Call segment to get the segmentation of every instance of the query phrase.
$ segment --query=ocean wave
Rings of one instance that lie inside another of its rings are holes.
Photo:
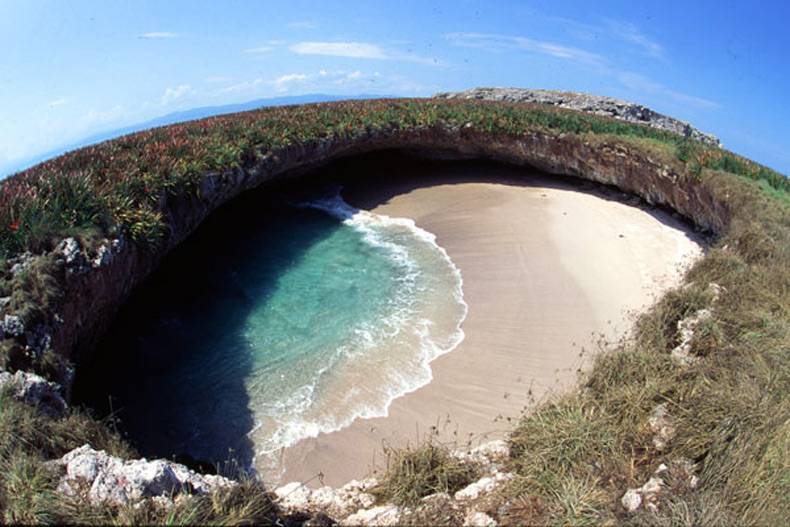
[[[336,349],[309,382],[285,398],[269,403],[263,412],[274,421],[265,426],[259,419],[249,434],[255,442],[259,461],[265,461],[276,453],[305,439],[340,430],[358,419],[386,417],[393,401],[430,383],[433,378],[430,363],[438,357],[455,349],[465,337],[461,326],[469,309],[463,297],[463,280],[460,271],[443,248],[437,244],[435,235],[417,226],[412,219],[396,218],[354,208],[342,199],[341,189],[336,188],[328,195],[295,205],[325,212],[359,233],[364,243],[385,253],[401,271],[396,277],[398,284],[386,315],[373,321],[363,322],[351,330],[352,338]],[[353,365],[371,357],[371,353],[385,346],[396,346],[402,341],[414,349],[412,354],[401,358],[409,367],[402,371],[387,371],[387,377],[374,394],[362,387],[350,385],[344,387],[341,400],[342,409],[328,409],[315,413],[324,389],[333,382],[342,383],[342,366],[353,371]],[[451,303],[457,314],[450,328],[441,328],[420,310],[431,307],[432,298],[422,298],[424,305],[420,305],[421,295],[446,295],[446,291],[427,291],[425,283],[431,274],[451,281]],[[425,269],[419,260],[429,260],[438,268]]]

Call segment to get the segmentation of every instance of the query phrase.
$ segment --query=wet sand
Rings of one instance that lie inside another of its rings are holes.
[[[394,401],[386,418],[361,419],[342,430],[305,440],[281,452],[278,484],[294,481],[334,485],[375,474],[386,466],[383,445],[399,446],[420,441],[435,427],[440,440],[463,445],[504,437],[520,414],[546,398],[569,388],[596,351],[600,337],[612,340],[626,336],[635,313],[650,305],[659,294],[680,282],[681,270],[702,254],[698,239],[685,224],[644,204],[635,206],[587,184],[539,174],[533,170],[472,163],[445,165],[423,164],[421,168],[409,167],[409,178],[386,173],[345,185],[343,196],[352,205],[386,215],[413,218],[419,226],[433,233],[462,272],[468,314],[463,326],[465,338],[455,350],[432,361],[433,382]]]

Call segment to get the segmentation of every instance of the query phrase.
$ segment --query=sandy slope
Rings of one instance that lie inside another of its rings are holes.
[[[613,339],[626,334],[631,312],[650,304],[658,293],[680,281],[678,268],[700,255],[701,249],[688,229],[666,213],[628,204],[596,191],[523,169],[471,164],[410,168],[413,177],[401,178],[379,173],[376,185],[369,180],[346,186],[344,197],[353,205],[387,215],[413,218],[420,227],[434,233],[462,272],[469,311],[463,327],[467,337],[456,350],[432,362],[434,382],[393,402],[387,418],[358,420],[345,430],[305,440],[281,454],[282,482],[301,480],[319,486],[318,472],[324,473],[323,482],[334,485],[365,476],[385,465],[382,444],[398,445],[419,440],[435,425],[443,438],[461,443],[503,436],[522,410],[573,382],[577,371],[595,350],[599,334]]]

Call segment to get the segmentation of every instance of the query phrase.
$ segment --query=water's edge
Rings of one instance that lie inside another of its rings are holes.
[[[395,260],[403,262],[411,260],[405,247],[381,238],[379,230],[390,228],[406,230],[417,240],[439,255],[443,265],[447,266],[454,280],[451,296],[461,310],[450,335],[438,343],[431,337],[430,328],[434,322],[427,319],[420,320],[421,328],[402,328],[416,330],[423,337],[420,342],[421,375],[412,376],[408,383],[393,383],[389,388],[386,400],[375,405],[360,405],[350,414],[341,419],[302,427],[281,435],[275,446],[257,449],[252,469],[262,469],[269,471],[277,464],[276,455],[304,440],[339,431],[349,426],[358,419],[369,419],[387,417],[391,406],[394,401],[427,385],[434,379],[430,363],[440,356],[451,352],[458,347],[465,337],[462,325],[468,313],[468,306],[464,299],[462,274],[445,249],[437,244],[435,235],[417,226],[413,219],[392,217],[354,208],[343,199],[341,187],[335,187],[320,198],[294,203],[296,207],[318,210],[338,220],[361,234],[366,243],[387,250]],[[263,426],[258,422],[247,436],[252,436]]]

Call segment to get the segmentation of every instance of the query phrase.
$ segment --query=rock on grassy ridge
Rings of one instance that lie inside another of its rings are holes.
[[[17,400],[37,407],[44,413],[52,417],[61,417],[66,413],[68,406],[60,392],[61,388],[58,384],[48,381],[40,376],[29,372],[18,371],[13,374],[0,370],[0,390],[7,390],[11,397]]]
[[[407,462],[409,474],[408,481],[401,482],[421,487],[423,491],[416,499],[404,500],[387,491],[385,480],[370,478],[360,481],[352,481],[340,488],[324,487],[313,489],[299,482],[292,482],[278,488],[274,492],[278,506],[285,512],[293,515],[302,514],[325,518],[345,526],[370,525],[426,525],[439,524],[496,526],[497,522],[485,512],[491,507],[488,501],[496,490],[515,477],[505,470],[504,464],[509,455],[509,447],[504,440],[496,440],[469,450],[451,450],[445,447],[429,447],[447,453],[450,462],[467,464],[476,468],[458,490],[447,488],[429,488],[415,476],[426,469],[416,463],[416,457]],[[392,477],[390,473],[383,478]],[[442,481],[440,487],[448,482]]]
[[[124,460],[85,445],[68,453],[56,462],[64,470],[57,488],[60,493],[68,495],[86,495],[91,504],[98,505],[108,503],[112,505],[124,505],[136,503],[147,498],[158,498],[165,505],[169,505],[171,498],[181,493],[206,495],[220,488],[234,486],[235,482],[221,476],[198,474],[182,465],[161,459],[149,461],[145,459]]]
[[[450,92],[438,93],[433,97],[444,99],[468,99],[534,103],[556,106],[611,117],[630,122],[643,124],[694,139],[715,147],[722,147],[721,143],[717,137],[694,128],[688,123],[659,113],[642,105],[604,96],[575,92],[566,92],[537,89],[505,88],[494,88],[481,87],[459,92]]]

